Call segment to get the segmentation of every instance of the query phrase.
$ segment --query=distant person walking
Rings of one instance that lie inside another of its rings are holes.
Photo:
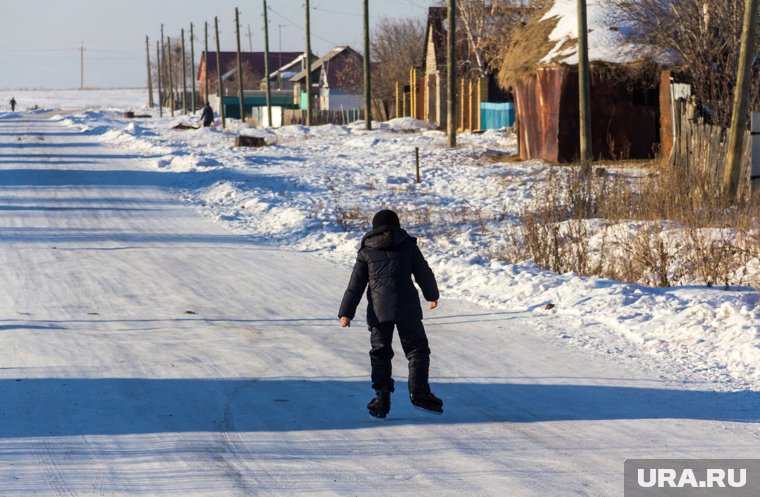
[[[14,112],[15,112],[16,105],[17,103],[15,99],[15,97],[11,97],[13,98],[9,102],[13,113]]]
[[[214,120],[214,113],[208,101],[204,105],[203,111],[201,117],[202,122],[204,127],[210,127]]]

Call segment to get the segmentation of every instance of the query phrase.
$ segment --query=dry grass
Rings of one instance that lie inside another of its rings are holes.
[[[570,272],[653,286],[668,287],[672,285],[697,283],[727,287],[748,284],[760,284],[749,280],[748,264],[760,260],[760,203],[756,201],[727,207],[718,193],[697,185],[708,184],[703,178],[683,178],[662,167],[656,172],[637,179],[616,175],[584,177],[579,172],[547,180],[548,190],[539,194],[540,201],[522,211],[520,226],[504,234],[510,248],[500,254],[509,262],[530,259],[547,269],[560,273]]]

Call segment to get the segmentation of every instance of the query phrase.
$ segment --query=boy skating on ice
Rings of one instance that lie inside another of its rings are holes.
[[[392,377],[392,341],[394,325],[397,329],[402,346],[409,363],[409,391],[412,404],[421,409],[436,413],[443,413],[443,402],[432,394],[428,383],[430,350],[422,321],[422,311],[418,292],[412,280],[412,276],[432,309],[436,308],[439,294],[434,274],[418,248],[415,238],[402,229],[397,214],[389,210],[382,210],[375,215],[372,222],[373,229],[363,237],[354,268],[340,307],[339,314],[342,327],[348,327],[355,315],[356,309],[366,288],[368,301],[367,322],[370,331],[371,349],[372,385],[377,395],[367,406],[371,415],[380,418],[385,418],[390,409],[390,395],[394,390],[394,381]]]

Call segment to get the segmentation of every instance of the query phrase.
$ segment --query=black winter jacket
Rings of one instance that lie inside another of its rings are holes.
[[[428,301],[435,301],[439,299],[437,284],[433,273],[417,246],[417,240],[398,227],[384,226],[367,233],[362,240],[353,271],[339,310],[339,317],[354,318],[357,307],[366,287],[368,300],[367,315],[367,322],[370,327],[381,323],[422,320],[422,311],[418,293],[412,281],[412,275]]]

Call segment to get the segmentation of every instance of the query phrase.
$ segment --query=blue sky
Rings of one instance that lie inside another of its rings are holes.
[[[145,35],[150,36],[153,55],[162,22],[167,35],[178,36],[183,26],[188,32],[191,21],[196,25],[196,51],[201,52],[203,44],[203,23],[208,20],[212,31],[214,15],[219,17],[222,50],[235,50],[234,7],[240,7],[243,36],[241,40],[244,51],[249,48],[248,24],[253,34],[254,50],[263,50],[262,0],[0,0],[0,59],[3,69],[0,73],[0,89],[25,88],[78,88],[80,81],[80,45],[84,42],[84,75],[86,87],[137,87],[146,85],[145,52]],[[361,51],[362,29],[361,24],[362,0],[311,0],[312,50],[321,55],[337,44],[348,44]],[[278,51],[282,32],[282,51],[300,51],[304,48],[303,13],[303,0],[269,0],[270,50]],[[370,23],[384,17],[412,17],[425,18],[427,6],[432,5],[435,0],[370,0]],[[212,50],[214,38],[210,36]]]

